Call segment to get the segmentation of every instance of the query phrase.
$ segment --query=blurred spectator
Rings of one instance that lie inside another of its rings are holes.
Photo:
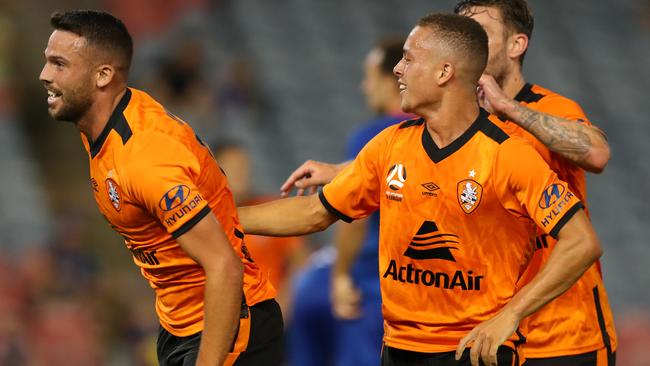
[[[266,271],[278,294],[276,298],[282,309],[285,323],[289,322],[288,316],[290,312],[292,293],[290,285],[292,276],[304,262],[307,256],[307,251],[304,237],[270,237],[250,235],[246,235],[245,242],[254,260],[262,270]],[[246,149],[240,144],[233,142],[223,142],[215,145],[214,154],[218,163],[227,175],[230,187],[237,206],[255,205],[274,199],[273,197],[255,194],[255,188],[251,179],[251,159]]]
[[[171,46],[168,52],[163,55],[150,79],[146,83],[145,88],[174,114],[180,116],[191,125],[198,135],[207,140],[211,140],[214,136],[217,117],[214,101],[214,86],[211,82],[211,78],[206,71],[206,64],[205,46],[201,40],[191,37]]]

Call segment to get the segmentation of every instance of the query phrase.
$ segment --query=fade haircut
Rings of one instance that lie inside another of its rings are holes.
[[[127,75],[130,67],[133,53],[133,42],[131,36],[123,22],[106,12],[90,10],[74,10],[65,12],[57,12],[53,13],[50,19],[51,26],[56,30],[68,31],[86,39],[88,45],[109,55],[114,57],[118,64],[114,65]]]
[[[374,48],[382,52],[382,59],[380,65],[380,69],[384,75],[394,76],[393,71],[395,66],[401,59],[403,55],[403,47],[406,39],[404,37],[392,36],[388,36],[381,39]]]
[[[502,21],[508,30],[517,33],[523,33],[531,40],[534,27],[534,20],[533,15],[526,1],[527,0],[462,0],[455,6],[454,11],[457,14],[470,16],[475,14],[471,10],[472,7],[489,7],[498,9],[502,17]],[[525,51],[520,58],[520,62],[523,63]]]
[[[418,21],[417,25],[421,27],[427,27],[431,29],[435,32],[437,40],[456,55],[458,55],[468,65],[469,77],[471,81],[477,82],[486,67],[488,56],[488,40],[486,32],[480,24],[471,18],[454,14],[446,14],[434,13],[422,18]]]

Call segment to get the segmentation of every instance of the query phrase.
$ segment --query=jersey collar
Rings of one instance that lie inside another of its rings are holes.
[[[542,94],[538,94],[532,91],[533,84],[526,83],[514,98],[517,102],[532,103],[539,101],[543,96]]]
[[[132,94],[129,88],[127,88],[125,93],[116,107],[103,130],[97,139],[90,144],[90,150],[91,158],[94,158],[100,151],[111,130],[116,130],[122,137],[123,143],[125,143],[131,135],[131,131],[124,118],[123,113],[129,103]],[[124,131],[125,126],[128,131]]]
[[[426,127],[425,122],[422,134],[422,144],[428,156],[434,163],[438,163],[454,153],[464,146],[476,133],[478,131],[485,127],[486,124],[489,124],[488,117],[489,113],[480,107],[478,116],[476,119],[468,129],[450,144],[441,149],[436,145]]]

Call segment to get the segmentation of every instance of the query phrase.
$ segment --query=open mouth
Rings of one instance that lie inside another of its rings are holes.
[[[50,105],[54,103],[61,98],[61,93],[56,91],[50,90],[48,88],[48,96],[47,100],[49,105]]]

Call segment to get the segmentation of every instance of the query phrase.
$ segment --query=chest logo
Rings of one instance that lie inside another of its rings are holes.
[[[406,180],[406,170],[402,164],[394,164],[389,170],[386,180],[389,188],[394,191],[402,188]]]
[[[479,206],[482,196],[482,187],[479,183],[472,179],[465,179],[457,183],[457,193],[458,201],[461,207],[466,214],[470,214]]]
[[[189,196],[190,192],[190,188],[185,185],[177,185],[166,192],[160,200],[159,203],[159,207],[164,211],[170,211],[181,205],[182,203],[186,201]]]
[[[121,208],[121,195],[119,187],[117,183],[113,179],[109,178],[105,182],[107,191],[108,193],[108,197],[113,207],[119,212]]]

